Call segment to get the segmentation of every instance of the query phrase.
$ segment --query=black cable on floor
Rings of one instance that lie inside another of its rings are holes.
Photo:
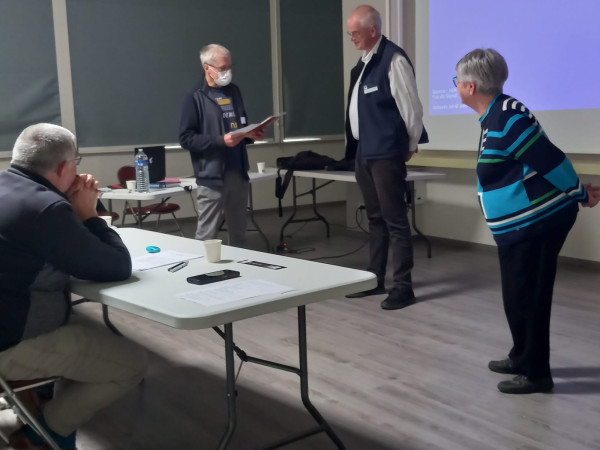
[[[357,227],[361,229],[365,234],[369,234],[368,230],[364,229],[362,226],[362,221],[363,215],[359,212],[366,209],[362,205],[358,207],[357,208],[355,212],[355,220],[357,224]]]
[[[352,251],[347,253],[336,255],[329,256],[325,256],[309,259],[311,261],[315,261],[325,259],[332,259],[339,258],[351,255],[357,252],[363,248],[369,241],[367,239],[366,241],[362,243],[359,247]]]
[[[362,243],[359,247],[352,251],[347,253],[343,254],[328,256],[324,256],[310,259],[310,261],[315,261],[325,259],[332,259],[339,258],[351,255],[357,252],[363,248],[369,241],[367,240]],[[368,231],[363,228],[361,224],[363,215],[359,212],[364,210],[364,206],[360,205],[362,206],[357,207],[355,214],[355,219],[358,227],[353,227],[349,229],[360,228],[364,233],[368,235]]]
[[[287,234],[283,237],[288,238],[293,237],[293,235],[297,233],[303,229],[306,225],[309,222],[303,222],[302,225],[295,230],[290,233]]]

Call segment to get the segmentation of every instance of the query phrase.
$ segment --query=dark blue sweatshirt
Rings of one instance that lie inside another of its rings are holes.
[[[94,217],[82,223],[74,213],[67,198],[43,177],[13,165],[9,170],[0,172],[0,201],[3,211],[0,215],[0,352],[22,341],[56,329],[68,320],[71,302],[69,285],[70,277],[98,281],[117,281],[129,278],[131,274],[131,259],[127,249],[116,232],[105,224],[104,220]]]

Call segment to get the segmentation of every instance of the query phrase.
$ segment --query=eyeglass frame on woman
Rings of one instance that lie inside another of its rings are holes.
[[[457,76],[453,76],[455,77],[452,77],[452,80],[455,87],[457,87],[459,81],[458,80]]]

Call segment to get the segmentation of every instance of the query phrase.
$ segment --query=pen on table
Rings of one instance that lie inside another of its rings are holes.
[[[168,271],[173,272],[175,272],[181,269],[182,269],[188,265],[188,261],[183,261],[169,268],[168,267]]]

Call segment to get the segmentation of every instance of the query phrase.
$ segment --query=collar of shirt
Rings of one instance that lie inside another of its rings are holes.
[[[363,62],[366,65],[370,60],[375,53],[377,53],[379,47],[381,42],[382,38],[383,35],[381,35],[374,46],[373,47],[367,54],[367,51],[363,52],[363,56],[361,58]]]

